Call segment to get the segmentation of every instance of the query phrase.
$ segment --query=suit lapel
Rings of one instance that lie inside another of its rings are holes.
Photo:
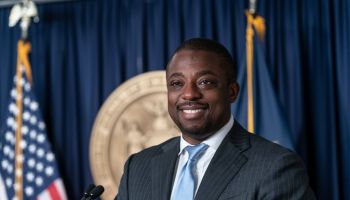
[[[225,138],[215,154],[204,176],[195,198],[196,200],[209,199],[218,199],[221,194],[229,183],[239,171],[244,164],[246,163],[247,159],[244,155],[241,154],[243,151],[250,147],[249,140],[249,136],[243,128],[236,122],[235,122],[229,134]]]
[[[152,178],[152,200],[165,200],[170,199],[170,194],[172,186],[173,175],[176,163],[179,150],[179,139],[174,139],[176,140],[169,143],[163,147],[163,152],[153,158],[151,162]]]

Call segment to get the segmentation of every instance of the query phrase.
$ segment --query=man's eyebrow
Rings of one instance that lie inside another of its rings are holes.
[[[199,76],[210,75],[219,76],[217,74],[210,70],[202,70],[204,71],[197,72],[196,75]]]
[[[179,72],[174,72],[176,73],[172,73],[168,78],[169,79],[175,77],[183,77],[184,75],[183,74]]]
[[[210,70],[202,70],[204,71],[200,71],[196,73],[196,76],[200,76],[209,75],[218,76],[217,74]],[[172,73],[169,77],[166,77],[169,79],[175,77],[184,77],[183,73],[179,72],[174,72],[176,73]]]

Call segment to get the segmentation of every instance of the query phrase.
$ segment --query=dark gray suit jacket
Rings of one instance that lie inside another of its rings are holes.
[[[210,200],[249,199],[315,199],[314,195],[309,186],[308,179],[305,169],[302,162],[296,154],[278,145],[268,141],[254,134],[250,134],[245,130],[235,121],[234,125],[219,147],[207,169],[197,192],[195,200]],[[144,150],[139,153],[130,156],[125,165],[124,173],[120,185],[116,200],[169,200],[170,198],[177,157],[179,150],[179,137],[168,140],[161,144]]]

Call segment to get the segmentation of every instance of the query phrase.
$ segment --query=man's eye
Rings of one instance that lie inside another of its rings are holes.
[[[171,81],[170,84],[170,86],[175,87],[179,87],[183,85],[182,82],[178,81]]]
[[[197,86],[204,89],[208,89],[215,88],[217,85],[217,81],[213,80],[203,79],[204,80],[200,80],[197,84],[199,85]]]
[[[198,83],[201,85],[206,85],[213,84],[213,82],[208,80],[203,80]]]

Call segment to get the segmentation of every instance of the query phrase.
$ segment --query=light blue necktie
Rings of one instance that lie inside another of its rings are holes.
[[[197,182],[196,166],[197,162],[204,153],[205,151],[208,147],[208,145],[202,143],[195,146],[188,146],[184,149],[189,153],[189,158],[187,162],[182,169],[180,174],[178,183],[176,188],[175,189],[174,197],[173,200],[193,200],[194,198]]]

